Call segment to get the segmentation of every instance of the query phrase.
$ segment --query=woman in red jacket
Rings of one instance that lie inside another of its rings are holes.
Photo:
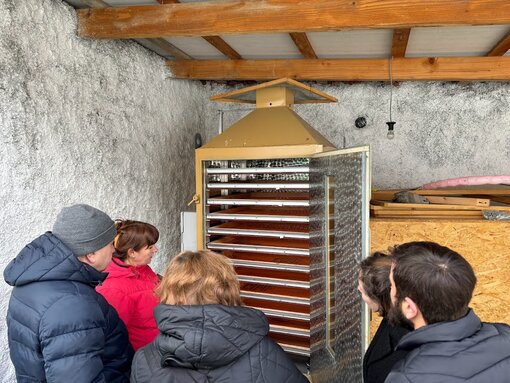
[[[160,302],[154,291],[159,282],[159,278],[150,267],[149,264],[153,256],[158,250],[156,243],[159,238],[159,232],[153,225],[143,222],[128,220],[117,220],[116,224],[117,234],[114,241],[116,253],[107,269],[108,276],[102,285],[98,286],[96,290],[105,297],[108,302],[115,308],[127,327],[130,342],[135,351],[151,342],[159,333],[153,315],[153,309]]]

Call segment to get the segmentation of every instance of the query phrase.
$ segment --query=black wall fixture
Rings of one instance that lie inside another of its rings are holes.
[[[355,124],[356,128],[357,128],[361,129],[365,127],[367,123],[365,117],[359,117],[355,120]]]

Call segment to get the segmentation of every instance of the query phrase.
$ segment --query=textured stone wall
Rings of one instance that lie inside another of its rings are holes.
[[[339,148],[371,144],[373,165],[372,170],[373,187],[382,188],[413,188],[432,181],[448,178],[467,176],[510,174],[510,82],[449,83],[433,82],[403,82],[393,87],[392,117],[396,122],[394,139],[389,141],[386,137],[389,113],[390,88],[388,84],[378,83],[335,84],[329,85],[309,83],[309,84],[338,98],[338,103],[318,105],[295,105],[295,111]],[[214,120],[206,124],[210,136],[217,134],[218,119],[217,114],[210,113],[206,115]],[[242,116],[244,112],[226,112],[224,122],[225,129]],[[366,117],[367,127],[358,130],[354,124],[356,117]],[[228,104],[217,104],[211,107],[224,109],[239,108]],[[230,90],[216,84],[211,92],[218,93]]]
[[[0,0],[0,211],[2,255],[0,259],[0,271],[30,240],[50,229],[60,207],[80,202],[91,204],[106,211],[114,218],[132,218],[151,222],[161,230],[160,250],[152,266],[161,273],[169,257],[180,248],[179,213],[194,194],[194,134],[204,130],[204,108],[208,100],[207,89],[199,82],[164,80],[168,74],[162,59],[132,41],[96,41],[77,38],[75,10],[59,0]],[[1,279],[0,288],[0,382],[15,382],[14,372],[9,360],[5,320],[10,288]]]

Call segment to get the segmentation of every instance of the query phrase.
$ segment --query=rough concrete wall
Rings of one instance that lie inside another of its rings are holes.
[[[331,85],[309,84],[336,97],[340,100],[335,104],[313,105],[298,105],[294,107],[297,113],[339,148],[370,144],[373,158],[373,186],[380,188],[412,188],[436,180],[466,176],[510,174],[510,83],[487,82],[483,83],[402,82],[393,87],[392,117],[396,122],[394,139],[389,141],[386,137],[389,113],[390,85],[379,83],[335,84]],[[217,114],[207,113],[208,118],[213,118],[207,124],[209,137],[217,134],[218,119]],[[224,122],[226,128],[239,119],[242,113],[226,112]],[[358,130],[354,124],[356,117],[366,117],[367,127]],[[212,85],[211,93],[219,93],[230,90],[222,86]],[[226,104],[216,104],[210,108],[230,109],[234,106]]]
[[[0,201],[1,243],[3,247],[0,266],[2,272],[8,262],[31,240],[51,228],[60,207],[80,202],[88,203],[106,211],[114,218],[132,218],[151,222],[160,229],[160,251],[152,265],[158,271],[162,271],[169,256],[175,254],[180,244],[179,213],[194,194],[194,134],[204,129],[204,107],[209,97],[202,83],[164,80],[167,74],[163,60],[133,42],[83,40],[77,37],[75,11],[60,0],[0,0]],[[5,322],[2,318],[0,322],[0,372],[1,382],[15,382],[14,373],[9,360]],[[5,318],[10,289],[3,281],[0,285],[0,317]]]

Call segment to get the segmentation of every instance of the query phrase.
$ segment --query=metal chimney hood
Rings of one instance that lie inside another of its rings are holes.
[[[293,104],[337,102],[336,98],[291,79],[284,78],[223,94],[210,98],[214,101],[256,104],[256,109],[234,124],[223,133],[214,138],[200,149],[267,147],[279,147],[308,146],[314,153],[335,149],[335,146],[314,129],[296,113],[292,109]]]

